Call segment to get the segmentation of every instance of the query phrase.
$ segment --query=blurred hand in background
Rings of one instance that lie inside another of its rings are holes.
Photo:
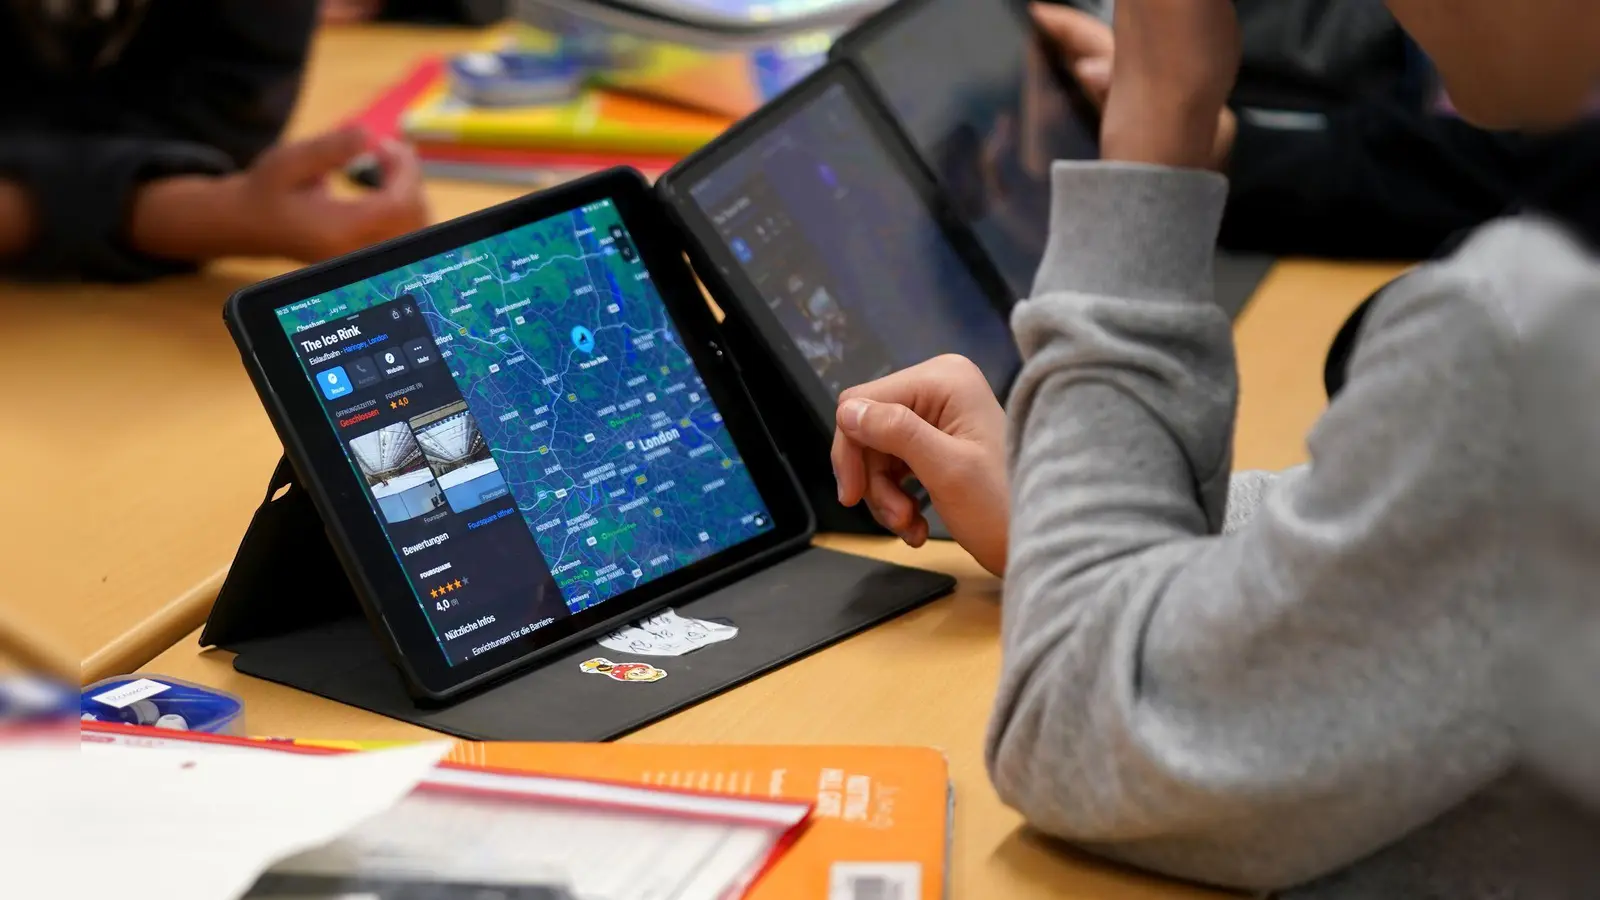
[[[1237,66],[1238,46],[1231,8],[1220,12],[1214,9],[1197,17],[1214,36],[1175,53],[1170,46],[1184,42],[1184,35],[1168,33],[1169,25],[1149,26],[1147,19],[1164,15],[1161,11],[1143,12],[1139,0],[1118,5],[1118,15],[1131,17],[1135,33],[1142,29],[1137,52],[1123,54],[1123,84],[1130,84],[1128,102],[1114,110],[1112,100],[1118,44],[1111,27],[1092,15],[1058,4],[1034,4],[1032,14],[1051,43],[1058,47],[1066,68],[1075,77],[1083,91],[1105,116],[1102,139],[1111,141],[1105,158],[1121,153],[1167,156],[1175,141],[1186,148],[1178,152],[1186,164],[1220,171],[1225,167],[1237,129],[1236,116],[1224,105]],[[1200,112],[1181,112],[1170,122],[1156,121],[1155,109],[1171,111],[1192,108],[1196,99],[1183,96],[1196,86],[1185,79],[1207,80]],[[1166,54],[1185,57],[1200,51],[1199,45],[1214,45],[1220,63],[1161,61]],[[1175,136],[1169,132],[1181,122],[1183,131],[1198,133]],[[1152,140],[1164,143],[1168,149],[1159,151],[1149,145]],[[1205,3],[1177,5],[1210,7],[1212,0]],[[1202,154],[1189,145],[1210,149]],[[1169,5],[1159,0],[1154,5]]]

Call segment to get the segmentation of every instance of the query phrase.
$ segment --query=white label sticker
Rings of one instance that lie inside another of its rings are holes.
[[[141,678],[100,694],[92,696],[91,699],[105,705],[120,709],[142,700],[149,698],[169,690],[171,686],[156,681]]]
[[[601,646],[619,653],[648,656],[681,656],[707,645],[732,639],[738,635],[738,627],[681,616],[670,608],[650,617],[631,624],[600,639]]]
[[[889,863],[855,862],[842,862],[831,865],[828,900],[921,900],[921,864],[912,862]]]

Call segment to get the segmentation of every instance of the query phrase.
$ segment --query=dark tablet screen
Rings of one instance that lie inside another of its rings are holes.
[[[276,309],[276,314],[420,604],[435,640],[452,666],[488,654],[597,604],[773,530],[772,518],[614,203],[603,199]]]
[[[849,40],[853,54],[1017,296],[1028,296],[1045,245],[1049,214],[1049,165],[1053,161],[1097,158],[1097,117],[1043,52],[1041,43],[1018,4],[1003,0],[925,0],[893,9]]]
[[[741,132],[741,137],[688,169],[683,176],[692,205],[703,218],[704,240],[717,242],[745,277],[821,384],[810,399],[828,412],[841,390],[946,352],[961,353],[976,362],[998,389],[1013,376],[1019,361],[1004,314],[954,245],[907,170],[915,158],[897,159],[844,83],[826,80],[791,96]]]

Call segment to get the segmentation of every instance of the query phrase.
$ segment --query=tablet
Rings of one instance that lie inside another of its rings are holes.
[[[794,88],[662,178],[659,189],[691,235],[697,266],[724,286],[719,298],[758,332],[824,432],[831,434],[839,392],[943,353],[961,353],[977,363],[998,393],[1008,386],[1020,363],[1008,325],[1004,288],[977,247],[936,199],[936,190],[850,69],[830,65]]]
[[[303,485],[310,491],[365,609],[418,696],[444,698],[801,545],[811,530],[809,512],[716,341],[715,323],[643,178],[621,169],[523,199],[241,291],[228,302],[228,323]]]
[[[844,37],[834,51],[858,65],[1006,280],[1013,297],[1027,297],[1044,251],[1049,223],[1051,161],[1098,158],[1098,114],[1047,46],[1021,3],[1010,0],[901,0]]]

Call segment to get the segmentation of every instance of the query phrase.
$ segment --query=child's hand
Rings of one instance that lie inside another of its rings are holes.
[[[130,239],[137,249],[157,257],[198,262],[222,256],[283,256],[304,262],[324,260],[428,225],[420,164],[413,150],[393,141],[386,142],[375,152],[384,175],[380,189],[349,195],[335,194],[330,182],[350,161],[364,152],[366,139],[360,129],[347,128],[307,140],[280,144],[268,149],[247,171],[223,177],[181,176],[150,182],[136,196],[130,227]]]
[[[366,22],[373,20],[382,12],[383,3],[379,0],[322,0],[319,11],[321,21],[326,24],[346,24]]]
[[[1102,155],[1105,159],[1187,168],[1215,167],[1219,120],[1239,71],[1241,46],[1238,23],[1232,0],[1128,0],[1116,4],[1114,16],[1115,52],[1102,129]]]
[[[1047,39],[1059,51],[1067,70],[1072,73],[1087,96],[1097,107],[1103,110],[1110,87],[1115,42],[1112,29],[1097,17],[1070,7],[1054,3],[1033,3],[1032,15]]]
[[[30,197],[22,187],[10,181],[0,178],[0,261],[22,254],[28,248],[34,225],[34,215]]]
[[[360,129],[348,128],[303,141],[281,144],[268,149],[247,171],[236,177],[236,213],[247,217],[255,228],[260,246],[301,261],[319,261],[424,227],[428,222],[420,164],[412,148],[386,140],[375,152],[383,174],[380,188],[350,196],[337,196],[330,188],[330,179],[365,151],[365,137]]]
[[[916,504],[899,485],[908,474],[917,477],[954,538],[988,570],[998,575],[1005,570],[1009,511],[1009,497],[1004,452],[1005,414],[980,369],[961,356],[945,355],[842,393],[832,454],[841,503],[851,507],[864,499],[876,520],[914,547],[927,540],[928,526]]]
[[[1033,15],[1047,39],[1058,48],[1066,65],[1087,97],[1105,114],[1112,95],[1114,62],[1118,43],[1111,27],[1092,15],[1055,3],[1035,3],[1032,8]],[[1226,73],[1225,87],[1220,96],[1206,101],[1207,107],[1216,106],[1215,129],[1210,155],[1202,161],[1204,167],[1220,170],[1225,167],[1237,130],[1236,116],[1224,104],[1237,67],[1236,43],[1231,67],[1225,64],[1220,69]],[[1116,123],[1108,119],[1105,124],[1110,145],[1103,150],[1103,156],[1109,160],[1128,156],[1127,110],[1119,109]],[[1132,53],[1133,64],[1124,63],[1124,69],[1138,69],[1138,79],[1149,80],[1142,70],[1146,67],[1138,55]],[[1209,7],[1214,0],[1171,0],[1202,9]],[[1140,10],[1131,14],[1136,31],[1150,14]],[[1225,19],[1217,10],[1210,10],[1206,18]],[[1130,5],[1137,7],[1149,5],[1151,0],[1141,3],[1131,0]],[[1113,127],[1122,130],[1122,134],[1109,134]],[[1226,30],[1227,21],[1213,27]],[[1147,37],[1138,44],[1147,45],[1152,42]],[[1134,75],[1124,75],[1125,82]],[[1193,141],[1204,141],[1198,135]]]

